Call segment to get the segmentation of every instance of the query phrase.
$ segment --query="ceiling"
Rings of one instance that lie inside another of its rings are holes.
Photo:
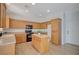
[[[19,20],[24,20],[38,22],[43,22],[51,20],[52,18],[61,17],[62,15],[60,14],[68,11],[77,10],[79,10],[79,4],[77,3],[38,3],[34,4],[28,3],[9,3],[7,4],[6,5],[7,10],[6,10],[8,15],[12,18]]]

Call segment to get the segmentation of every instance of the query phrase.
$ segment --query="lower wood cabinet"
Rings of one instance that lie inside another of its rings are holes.
[[[17,44],[26,42],[26,33],[18,33],[14,34],[16,35],[16,42]]]
[[[9,44],[0,46],[0,55],[15,55],[15,44],[13,43],[14,44]]]

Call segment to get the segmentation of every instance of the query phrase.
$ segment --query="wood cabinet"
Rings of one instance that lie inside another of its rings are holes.
[[[33,29],[40,29],[40,23],[33,23]]]
[[[10,28],[25,28],[26,25],[32,25],[33,27],[33,29],[47,29],[47,23],[40,23],[32,22],[24,21],[20,20],[10,19]]]
[[[40,29],[47,29],[47,23],[40,23]]]
[[[24,22],[26,21],[16,20],[10,18],[10,28],[25,28],[26,23]]]
[[[16,35],[16,42],[17,44],[26,42],[26,33],[18,33],[14,34]]]
[[[15,51],[16,47],[15,49],[16,45],[14,43],[13,44],[9,44],[0,46],[0,55],[15,55]]]
[[[61,43],[61,19],[56,19],[52,21],[51,20],[52,28],[52,37],[51,35],[52,39],[51,40],[53,44],[58,45],[62,44]]]
[[[10,28],[25,28],[26,25],[32,25],[33,27],[33,29],[47,29],[47,23],[41,23],[31,22],[19,20],[10,19]]]
[[[33,47],[34,47],[41,53],[43,53],[48,52],[49,46],[48,42],[48,38],[47,35],[39,34],[41,35],[37,34],[33,34],[32,37],[32,43]]]
[[[6,15],[6,27],[4,28],[9,28],[10,26],[10,20],[8,15]]]
[[[5,4],[4,3],[0,3],[0,27],[5,28],[6,26],[6,11]]]
[[[40,23],[32,22],[25,21],[19,20],[10,19],[10,28],[25,28],[27,24],[28,25],[32,25],[33,27],[33,29],[39,29],[40,27]]]

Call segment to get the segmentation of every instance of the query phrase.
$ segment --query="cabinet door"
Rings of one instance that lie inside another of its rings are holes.
[[[52,24],[52,37],[51,35],[52,39],[52,41],[51,39],[52,43],[53,43],[57,45],[60,45],[61,41],[61,37],[60,39],[61,35],[61,22],[58,20],[53,20],[51,24]]]
[[[39,51],[40,51],[40,38],[39,38],[36,36],[32,35],[32,43],[35,48]]]
[[[6,26],[6,13],[5,4],[2,4],[2,8],[1,6],[2,10],[1,13],[2,11],[2,27],[5,28]]]
[[[26,27],[26,25],[31,25],[32,23],[25,21],[12,19],[10,17],[10,26],[9,24],[10,28],[17,28],[17,29],[21,28],[25,29]]]
[[[42,23],[40,24],[41,26],[40,25],[41,29],[46,29],[47,28],[47,24],[46,23]]]
[[[33,29],[39,29],[40,28],[40,24],[38,23],[33,23]]]
[[[16,35],[16,42],[17,44],[26,42],[26,33],[21,34],[19,33],[17,34]]]
[[[52,42],[57,45],[59,44],[59,39],[58,32],[54,32],[56,33],[52,32],[53,34],[52,35]]]
[[[9,28],[9,24],[10,20],[8,15],[6,15],[6,28]]]
[[[1,27],[5,28],[6,26],[6,11],[5,4],[1,3],[0,4],[0,27]]]
[[[1,2],[0,4],[0,28],[1,26]]]

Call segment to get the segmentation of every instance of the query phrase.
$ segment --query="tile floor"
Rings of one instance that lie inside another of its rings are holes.
[[[17,44],[16,47],[16,55],[79,55],[79,47],[78,46],[74,46],[70,44],[66,44],[62,46],[56,46],[51,43],[50,42],[49,51],[46,53],[39,53],[36,49],[32,47],[31,43],[20,43],[22,44]]]

